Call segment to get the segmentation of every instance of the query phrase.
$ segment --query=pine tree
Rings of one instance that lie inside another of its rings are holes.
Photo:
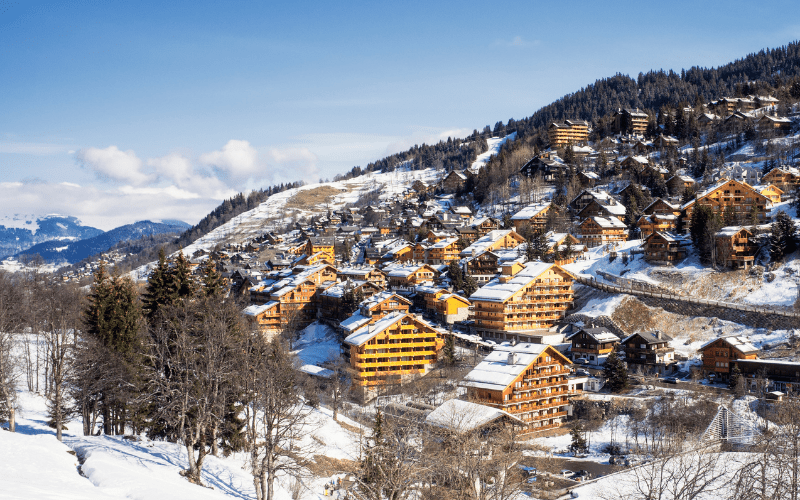
[[[616,352],[612,352],[608,357],[604,366],[604,376],[606,380],[605,386],[608,386],[611,392],[618,393],[627,389],[629,384],[627,370],[624,361],[620,358]]]
[[[222,277],[217,268],[216,261],[211,254],[204,265],[202,281],[203,285],[203,291],[206,296],[211,296],[222,297],[224,293],[224,286]]]
[[[171,284],[177,297],[181,299],[191,297],[195,294],[195,283],[189,267],[189,262],[181,251],[175,261],[175,265],[171,270]]]
[[[448,366],[452,366],[456,363],[455,346],[455,338],[452,333],[447,336],[442,351],[442,357],[444,364]]]
[[[87,333],[98,340],[106,347],[130,359],[138,352],[139,332],[139,322],[141,314],[136,288],[132,281],[127,277],[122,277],[118,275],[109,276],[102,261],[94,279],[88,305],[84,312],[84,322],[87,328]]]
[[[792,219],[783,211],[779,211],[771,227],[771,234],[769,240],[769,252],[772,261],[776,261],[793,252],[796,248],[797,229]]]
[[[579,453],[585,452],[588,448],[587,442],[583,435],[583,429],[582,425],[578,424],[572,428],[570,432],[571,438],[570,451],[576,454]]]
[[[142,308],[144,313],[148,320],[153,320],[160,308],[166,306],[173,304],[175,299],[174,287],[172,285],[171,271],[166,259],[163,247],[159,249],[159,256],[158,263],[148,279],[147,287],[142,300],[143,304]]]

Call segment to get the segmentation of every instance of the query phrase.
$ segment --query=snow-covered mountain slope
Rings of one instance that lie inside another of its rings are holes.
[[[119,242],[139,239],[143,236],[148,236],[169,233],[180,234],[190,227],[186,222],[170,220],[169,223],[146,221],[140,221],[122,226],[89,238],[73,241],[49,241],[37,244],[24,251],[29,254],[39,254],[46,262],[65,263],[74,264],[88,257],[107,251]]]
[[[478,156],[469,169],[472,173],[477,173],[481,167],[487,163],[491,157],[498,153],[500,149],[506,142],[515,140],[517,134],[514,132],[501,138],[494,137],[487,139],[488,147],[487,151]]]
[[[44,216],[39,216],[27,214],[14,214],[0,217],[0,259],[22,252],[39,243],[56,240],[67,241],[75,241],[93,237],[103,233],[100,229],[82,225],[80,221],[75,217],[52,214]]]
[[[83,436],[81,421],[73,421],[68,424],[63,443],[57,441],[53,431],[46,423],[48,419],[45,401],[41,396],[24,391],[19,394],[22,413],[18,421],[16,434],[0,430],[0,498],[23,499],[95,500],[118,499],[157,500],[166,498],[173,500],[255,498],[252,476],[247,472],[244,453],[236,453],[227,458],[207,457],[204,466],[203,481],[207,488],[190,483],[178,473],[188,466],[186,451],[175,443],[152,441],[143,437],[138,440],[124,439],[120,436]],[[358,460],[359,435],[334,421],[328,409],[312,409],[307,424],[311,432],[299,446],[314,450],[315,454],[335,459]],[[313,477],[303,483],[300,499],[315,499],[322,498],[323,484],[336,478],[332,477]],[[283,475],[276,477],[276,499],[292,499],[289,489],[292,479]],[[357,423],[341,415],[338,419],[350,429],[360,428]]]

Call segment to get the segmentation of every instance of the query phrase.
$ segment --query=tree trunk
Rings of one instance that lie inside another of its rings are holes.
[[[62,429],[63,425],[62,406],[61,400],[59,392],[54,391],[55,397],[55,413],[56,435],[58,442],[63,442]]]
[[[9,428],[10,432],[15,432],[15,409],[13,405],[11,405],[9,411]]]
[[[215,422],[212,427],[211,434],[211,454],[218,458],[219,454],[217,439],[218,429],[218,423]]]
[[[113,431],[112,426],[111,417],[111,413],[110,409],[104,401],[102,409],[103,421],[103,433],[106,435],[111,435]]]

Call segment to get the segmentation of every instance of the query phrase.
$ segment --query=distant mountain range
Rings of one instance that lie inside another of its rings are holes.
[[[161,222],[154,222],[146,220],[122,226],[106,232],[100,232],[89,237],[77,240],[52,240],[34,245],[16,254],[40,255],[46,262],[65,263],[74,264],[88,257],[107,251],[120,242],[138,239],[145,236],[168,233],[182,233],[191,226],[184,222],[177,220],[165,220]]]
[[[62,243],[76,241],[94,237],[104,233],[99,229],[84,225],[75,217],[59,215],[38,216],[25,214],[15,214],[8,216],[0,217],[0,259],[23,252],[37,244],[50,241],[58,241]]]

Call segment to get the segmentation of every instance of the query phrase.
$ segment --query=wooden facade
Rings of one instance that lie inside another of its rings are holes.
[[[570,390],[568,378],[572,370],[570,360],[551,345],[523,343],[512,346],[499,346],[480,363],[466,376],[461,384],[467,387],[467,395],[470,400],[480,404],[503,410],[521,419],[526,425],[520,431],[521,435],[558,427],[566,420],[570,398],[578,394],[578,391]]]
[[[476,333],[484,337],[493,339],[526,341],[530,340],[529,335],[535,330],[547,329],[563,318],[572,305],[573,299],[573,276],[558,265],[539,262],[530,262],[524,265],[516,264],[503,266],[501,276],[492,280],[474,293],[469,299],[473,304],[473,317]]]
[[[344,339],[345,358],[354,372],[354,382],[360,386],[367,387],[402,383],[405,377],[424,375],[436,361],[439,353],[444,344],[439,335],[428,323],[409,314],[395,312],[383,317],[375,323],[362,327]]]
[[[687,257],[691,242],[689,238],[683,235],[677,235],[673,233],[657,231],[652,233],[645,239],[644,245],[644,256],[646,261],[657,264],[661,264],[672,265],[681,261]]]
[[[716,255],[718,263],[724,266],[736,268],[747,268],[752,266],[759,247],[753,242],[753,234],[747,229],[743,227],[726,227],[715,234],[716,250]]]
[[[702,371],[705,376],[711,373],[723,380],[728,380],[734,360],[743,359],[758,359],[758,350],[744,338],[733,336],[731,337],[721,337],[708,342],[700,347],[702,362]]]
[[[746,183],[734,180],[723,179],[720,183],[698,194],[696,198],[682,206],[684,217],[684,227],[687,231],[690,226],[692,213],[696,206],[709,206],[717,214],[722,215],[726,210],[734,214],[735,218],[743,222],[751,220],[751,213],[754,213],[758,223],[766,223],[767,213],[772,207],[772,202],[765,196]]]
[[[589,126],[588,122],[581,120],[567,120],[564,122],[552,122],[548,128],[548,136],[551,147],[558,147],[565,146],[569,144],[573,144],[582,143],[588,140],[589,130]]]
[[[581,243],[588,248],[609,244],[626,241],[628,236],[628,230],[624,223],[616,217],[590,217],[583,220],[577,228],[577,237]]]

